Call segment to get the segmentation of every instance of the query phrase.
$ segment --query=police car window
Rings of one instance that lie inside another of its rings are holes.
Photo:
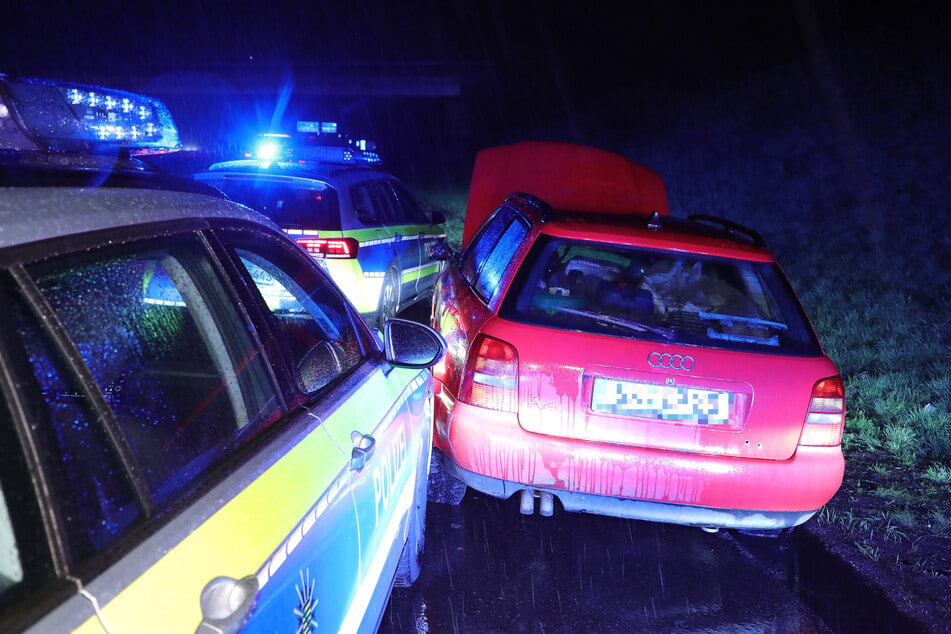
[[[396,181],[388,181],[388,184],[392,191],[402,210],[402,213],[407,222],[417,224],[428,224],[428,219],[422,209],[406,188],[400,183]]]
[[[37,389],[46,405],[49,423],[34,426],[36,443],[48,477],[60,521],[66,534],[68,551],[71,561],[76,562],[111,545],[143,516],[143,511],[137,501],[136,493],[108,436],[82,388],[70,372],[62,355],[37,320],[16,297],[12,296],[12,311],[37,383]]]
[[[222,178],[216,181],[209,181],[217,187],[233,200],[262,212],[283,228],[302,229],[316,229],[328,231],[341,231],[341,224],[338,197],[336,191],[328,186],[299,187],[280,182],[260,180]]]
[[[173,501],[192,486],[198,477],[222,459],[246,437],[245,431],[275,420],[281,412],[263,360],[196,237],[180,237],[142,246],[76,255],[27,267],[69,334],[100,387],[140,467],[154,501],[161,506]],[[50,399],[50,407],[59,406],[58,399]]]
[[[379,214],[369,190],[368,186],[366,183],[353,186],[350,190],[350,193],[354,214],[359,221],[365,225],[378,225],[383,222],[382,218]]]
[[[332,352],[335,365],[332,374],[342,376],[361,363],[371,347],[358,330],[354,311],[350,309],[332,282],[316,273],[309,262],[303,261],[298,253],[286,250],[277,244],[268,245],[259,241],[256,246],[235,249],[239,259],[247,271],[272,317],[272,323],[281,334],[291,355],[295,368],[312,350],[319,347]]]
[[[405,224],[406,222],[403,211],[400,206],[393,193],[385,181],[380,180],[369,183],[369,189],[374,202],[375,207],[379,210],[378,215],[384,224],[392,225]]]
[[[4,492],[0,486],[0,595],[10,588],[23,581],[24,572],[14,530]]]
[[[32,484],[33,479],[28,469],[4,394],[0,393],[0,435],[3,439],[3,458],[0,462],[0,622],[3,615],[8,614],[8,606],[35,603],[34,592],[55,576],[44,533],[42,520]],[[23,396],[30,390],[21,380],[16,387],[17,393]]]

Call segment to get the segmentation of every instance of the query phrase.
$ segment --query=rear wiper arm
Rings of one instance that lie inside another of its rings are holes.
[[[587,318],[615,326],[638,332],[650,332],[668,339],[673,339],[675,335],[671,330],[664,328],[650,325],[643,322],[597,313],[590,311],[566,307],[559,307],[559,311]]]
[[[704,312],[699,312],[698,315],[701,320],[718,321],[730,324],[735,323],[766,327],[785,331],[788,328],[786,324],[759,318],[738,316]]]

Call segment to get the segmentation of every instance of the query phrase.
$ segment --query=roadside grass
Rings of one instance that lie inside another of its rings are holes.
[[[429,183],[411,183],[412,190],[422,208],[427,211],[441,211],[447,218],[444,227],[446,231],[448,244],[454,249],[459,250],[463,231],[463,225],[467,196],[466,186],[436,185]]]

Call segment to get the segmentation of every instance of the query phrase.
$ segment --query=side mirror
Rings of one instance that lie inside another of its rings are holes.
[[[422,369],[431,367],[441,359],[446,350],[446,342],[440,334],[431,328],[420,323],[407,320],[394,318],[387,321],[384,326],[384,348],[386,360],[393,365],[401,367]]]
[[[429,249],[429,259],[435,261],[452,261],[457,257],[457,253],[449,246],[443,242],[432,245]]]
[[[319,343],[308,351],[298,365],[297,370],[297,379],[298,387],[304,392],[308,394],[314,393],[327,385],[343,371],[342,357],[343,353],[334,342],[324,341]]]
[[[441,211],[437,210],[431,210],[429,216],[430,214],[430,226],[441,225],[445,223],[447,219],[445,214]]]

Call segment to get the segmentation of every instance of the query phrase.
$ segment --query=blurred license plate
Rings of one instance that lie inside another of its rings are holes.
[[[594,378],[591,408],[594,412],[620,416],[644,418],[656,420],[701,425],[729,425],[735,397],[734,393],[685,387],[667,386],[599,378]]]

